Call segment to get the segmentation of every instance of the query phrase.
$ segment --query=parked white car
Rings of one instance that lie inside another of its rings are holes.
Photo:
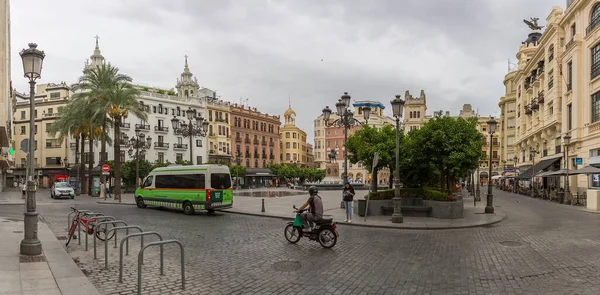
[[[64,182],[55,182],[51,189],[51,198],[55,199],[58,198],[65,197],[69,197],[72,199],[74,199],[75,194],[74,190],[68,183]]]

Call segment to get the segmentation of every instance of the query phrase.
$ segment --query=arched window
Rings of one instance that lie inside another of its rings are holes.
[[[250,160],[248,159],[246,159],[246,167],[249,168],[250,166]]]
[[[411,118],[413,118],[413,114],[411,111],[409,114],[410,119]]]
[[[184,93],[185,97],[186,97],[190,96],[188,94],[188,90],[185,90]]]
[[[418,111],[417,114],[417,118],[420,118],[420,111]]]
[[[597,3],[593,8],[591,12],[590,20],[590,24],[586,30],[586,33],[588,33],[594,29],[594,28],[600,24],[600,3]]]

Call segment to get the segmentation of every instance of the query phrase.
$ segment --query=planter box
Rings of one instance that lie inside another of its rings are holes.
[[[392,200],[370,200],[368,206],[368,216],[379,216],[383,215],[382,207],[387,207],[393,205]],[[366,206],[366,200],[362,199],[353,201],[353,213],[363,217],[365,212]]]
[[[463,201],[446,202],[448,201],[440,201],[424,200],[424,206],[433,208],[431,210],[430,216],[434,218],[445,219],[462,219],[464,212]]]

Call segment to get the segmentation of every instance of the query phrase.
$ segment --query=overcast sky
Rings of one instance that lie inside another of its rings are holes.
[[[282,114],[287,109],[289,95],[298,117],[298,126],[308,132],[311,143],[313,136],[313,121],[327,104],[332,108],[343,91],[348,91],[354,100],[378,100],[388,107],[386,111],[391,115],[390,100],[409,89],[414,96],[424,89],[428,99],[428,114],[440,109],[457,113],[465,103],[469,103],[483,115],[498,115],[497,101],[504,91],[502,81],[507,71],[507,58],[515,59],[516,50],[530,31],[521,19],[537,16],[543,26],[553,4],[564,8],[566,0],[335,0],[331,1],[311,0],[105,0],[101,1],[67,0],[11,0],[12,35],[12,83],[21,93],[27,90],[18,52],[30,42],[36,42],[46,53],[41,83],[65,81],[71,85],[81,73],[85,61],[93,52],[96,34],[100,36],[100,47],[105,58],[133,78],[135,83],[167,88],[172,88],[183,69],[184,55],[188,54],[191,71],[197,76],[200,85],[215,90],[222,99],[238,103],[243,96],[250,105],[270,114]]]

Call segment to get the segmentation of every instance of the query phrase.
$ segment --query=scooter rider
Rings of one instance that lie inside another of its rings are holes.
[[[323,213],[323,205],[321,197],[318,194],[318,188],[315,186],[311,186],[308,190],[310,196],[308,200],[298,209],[299,211],[304,210],[308,205],[310,208],[308,211],[304,212],[300,215],[304,228],[311,232],[312,229],[310,224],[321,219],[322,219]]]

